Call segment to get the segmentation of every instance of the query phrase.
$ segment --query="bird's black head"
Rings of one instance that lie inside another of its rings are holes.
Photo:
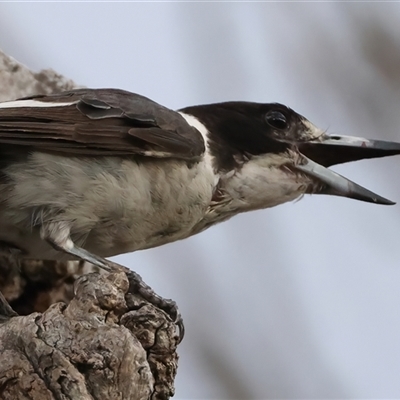
[[[250,179],[262,181],[259,190],[263,190],[266,195],[260,198],[259,204],[272,204],[287,201],[303,193],[321,193],[338,195],[381,204],[394,204],[326,168],[331,165],[368,158],[382,157],[389,155],[400,154],[400,144],[345,136],[330,136],[302,116],[286,106],[278,103],[225,102],[216,104],[189,107],[179,111],[196,118],[207,130],[207,145],[213,160],[213,167],[218,174],[241,170],[243,184],[247,185]],[[275,181],[282,192],[273,200],[273,189],[270,182]],[[252,191],[257,190],[255,183]]]
[[[288,107],[278,103],[265,104],[246,102],[227,102],[215,104],[196,106],[186,108],[180,111],[192,115],[204,124],[208,131],[208,145],[216,163],[216,169],[226,171],[233,170],[241,159],[268,153],[283,153],[289,147],[311,139],[323,132],[315,129],[310,129],[310,123],[303,117]]]

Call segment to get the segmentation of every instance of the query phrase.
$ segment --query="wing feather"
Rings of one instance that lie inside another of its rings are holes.
[[[0,103],[0,145],[28,146],[40,151],[60,152],[75,155],[141,155],[157,157],[173,157],[187,159],[198,159],[205,150],[204,141],[200,133],[186,122],[180,114],[164,107],[140,95],[116,89],[80,89],[59,94],[46,96],[37,96],[21,99],[11,103]]]

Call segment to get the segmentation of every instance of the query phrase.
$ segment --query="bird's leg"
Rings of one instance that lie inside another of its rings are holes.
[[[125,272],[128,278],[130,285],[130,292],[139,294],[144,299],[150,303],[164,311],[178,327],[179,331],[179,341],[183,340],[184,332],[184,327],[182,318],[177,305],[173,300],[163,298],[154,292],[152,288],[145,283],[139,274],[121,265],[95,255],[82,248],[75,245],[70,237],[70,230],[68,225],[63,222],[52,222],[41,226],[41,237],[52,245],[56,249],[93,264],[108,271],[119,270]]]
[[[64,222],[51,222],[43,225],[42,224],[40,233],[42,238],[52,245],[53,248],[71,255],[77,258],[88,262],[96,266],[109,272],[112,270],[107,260],[91,253],[86,250],[75,245],[70,236],[70,227]]]

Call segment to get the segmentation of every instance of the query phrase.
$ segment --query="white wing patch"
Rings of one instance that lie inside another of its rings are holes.
[[[205,125],[200,122],[197,118],[189,114],[186,114],[182,112],[178,113],[185,119],[187,123],[196,129],[200,132],[203,138],[205,146],[205,152],[203,157],[205,166],[211,170],[214,177],[214,186],[216,186],[220,178],[220,174],[215,170],[214,165],[213,158],[210,152],[209,145],[208,134],[209,132]]]
[[[196,129],[200,132],[203,138],[206,150],[205,153],[204,158],[207,164],[212,165],[213,165],[212,161],[212,157],[209,150],[208,141],[208,133],[209,133],[206,127],[195,117],[191,115],[183,113],[184,112],[179,112],[180,115],[185,119],[187,123]]]
[[[77,101],[61,103],[59,102],[44,102],[32,99],[28,99],[26,100],[20,100],[4,102],[0,103],[0,109],[3,108],[20,108],[33,107],[37,108],[44,107],[42,108],[51,107],[58,107],[69,106],[73,104],[77,103]]]

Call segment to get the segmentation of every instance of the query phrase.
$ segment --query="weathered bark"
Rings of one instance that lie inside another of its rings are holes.
[[[123,271],[112,273],[101,273],[94,267],[82,262],[18,261],[12,257],[1,256],[0,261],[0,289],[15,311],[24,316],[16,316],[0,321],[0,399],[75,399],[133,399],[167,399],[175,393],[173,385],[177,366],[176,348],[178,340],[175,324],[166,313],[145,300],[132,282],[132,275]],[[77,85],[50,70],[33,73],[27,68],[0,52],[0,101],[41,93],[50,93],[71,89]]]

